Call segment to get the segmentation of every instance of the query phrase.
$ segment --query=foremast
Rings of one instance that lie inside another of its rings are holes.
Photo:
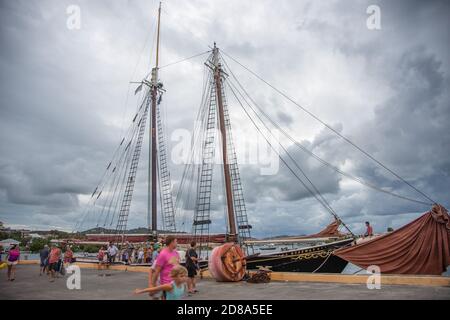
[[[149,229],[153,236],[153,237],[157,237],[157,144],[156,135],[157,129],[156,125],[158,90],[159,82],[158,82],[160,38],[161,8],[161,3],[160,3],[158,12],[157,33],[156,59],[155,66],[152,70],[151,87],[150,86],[151,93],[150,128],[149,133],[150,137],[149,142],[149,164],[148,203]]]

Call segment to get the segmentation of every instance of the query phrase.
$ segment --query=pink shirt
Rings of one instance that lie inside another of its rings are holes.
[[[168,248],[164,248],[160,253],[157,258],[156,262],[156,266],[160,266],[161,267],[160,278],[160,284],[167,284],[172,282],[172,280],[170,276],[170,273],[174,266],[178,265],[180,261],[179,253],[175,250],[171,251]]]
[[[17,261],[20,255],[20,253],[19,249],[15,248],[17,249],[11,250],[10,249],[9,256],[8,260],[11,262],[13,262]]]

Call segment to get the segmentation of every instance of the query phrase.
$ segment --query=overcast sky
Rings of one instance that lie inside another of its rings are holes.
[[[450,173],[450,81],[450,6],[448,1],[229,1],[169,1],[163,3],[161,66],[206,51],[216,41],[219,47],[286,93],[439,203],[449,207]],[[133,116],[138,101],[129,82],[141,80],[150,70],[158,1],[138,0],[69,0],[0,0],[0,220],[10,226],[38,229],[59,228],[70,231],[84,211],[86,200],[94,189]],[[232,70],[263,109],[278,123],[308,149],[339,168],[378,186],[415,199],[425,200],[422,196],[373,163],[322,125],[237,65],[229,61]],[[263,176],[258,165],[242,164],[241,169],[249,218],[255,236],[316,233],[333,219],[281,164],[277,175]],[[355,232],[363,232],[363,221],[370,220],[376,232],[383,232],[388,227],[398,228],[428,210],[428,206],[409,202],[369,189],[335,173],[285,141],[286,145],[334,209]],[[203,65],[206,55],[161,70],[161,78],[167,90],[163,105],[169,139],[177,129],[192,130],[202,93]],[[148,151],[144,148],[129,224],[131,228],[146,225],[146,164]],[[258,141],[256,133],[236,102],[230,97],[229,106],[237,146]],[[377,4],[381,10],[381,30],[370,30],[367,26],[367,7]],[[72,30],[67,27],[69,5],[80,6],[81,28]],[[219,200],[215,206],[213,231],[223,232],[223,209]],[[189,232],[193,212],[177,216],[179,227]],[[175,190],[181,178],[183,166],[170,162]],[[170,141],[170,153],[177,142]]]

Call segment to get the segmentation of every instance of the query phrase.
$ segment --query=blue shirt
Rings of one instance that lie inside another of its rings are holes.
[[[166,294],[166,300],[179,300],[184,296],[185,290],[185,284],[183,284],[179,287],[178,288],[174,281],[171,284],[173,289],[171,290],[173,291],[167,291]]]
[[[43,261],[48,258],[49,254],[49,249],[47,248],[43,248],[40,252],[40,257],[41,261]]]

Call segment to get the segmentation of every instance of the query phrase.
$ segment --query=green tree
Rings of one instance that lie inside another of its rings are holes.
[[[34,239],[30,246],[30,251],[34,253],[38,252],[43,249],[45,245],[49,245],[49,240],[45,239]]]
[[[4,240],[9,238],[9,234],[6,232],[0,232],[0,240]]]

